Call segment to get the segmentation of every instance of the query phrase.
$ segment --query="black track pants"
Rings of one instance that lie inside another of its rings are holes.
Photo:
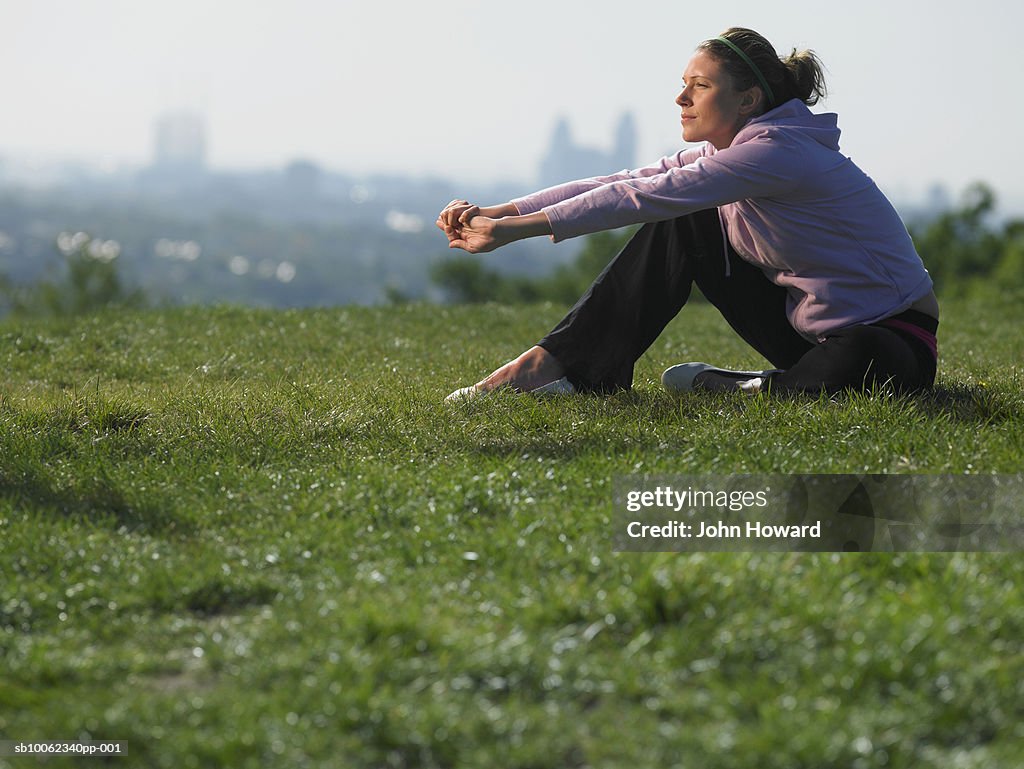
[[[634,364],[688,300],[695,283],[736,332],[775,367],[785,371],[770,378],[770,390],[777,392],[837,392],[846,388],[861,389],[887,383],[902,392],[930,387],[935,378],[935,360],[927,346],[910,333],[877,325],[855,326],[837,331],[821,343],[813,344],[794,331],[785,314],[787,291],[771,282],[759,268],[741,259],[731,247],[724,250],[717,209],[709,209],[672,220],[644,225],[605,269],[557,326],[538,343],[561,362],[570,381],[581,391],[607,392],[631,388]],[[898,316],[934,334],[937,322],[925,315],[908,311]]]

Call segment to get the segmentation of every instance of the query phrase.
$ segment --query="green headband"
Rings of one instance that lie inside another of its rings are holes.
[[[774,106],[775,98],[773,92],[766,79],[760,70],[749,56],[745,53],[734,43],[725,37],[720,36],[714,39],[725,44],[737,54],[749,67],[755,75],[760,84],[764,89],[769,102],[769,107]]]

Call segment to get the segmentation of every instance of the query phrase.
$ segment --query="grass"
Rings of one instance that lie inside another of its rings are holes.
[[[0,323],[0,740],[126,740],[130,752],[110,765],[158,767],[815,767],[1018,767],[1024,751],[1024,566],[1016,554],[629,554],[611,550],[612,479],[627,473],[1020,473],[1024,447],[1021,305],[995,300],[945,306],[939,387],[924,397],[859,396],[783,401],[722,395],[670,399],[655,386],[662,367],[686,359],[749,367],[761,363],[707,307],[689,307],[638,365],[635,391],[610,397],[534,399],[509,395],[452,408],[440,399],[528,345],[561,315],[554,306],[271,311],[225,308],[98,314],[83,319]],[[27,757],[0,758],[0,767],[34,765]]]

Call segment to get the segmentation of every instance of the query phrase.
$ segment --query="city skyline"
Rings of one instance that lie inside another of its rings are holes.
[[[242,169],[218,168],[207,163],[207,147],[210,141],[204,115],[188,110],[172,110],[158,115],[152,122],[149,155],[140,161],[117,164],[116,168],[90,162],[86,159],[53,157],[30,159],[20,164],[0,154],[0,180],[31,187],[50,187],[72,177],[79,181],[117,175],[125,179],[154,179],[154,174],[169,179],[200,181],[203,177],[221,174],[281,172],[290,177],[330,173],[345,175],[344,170],[331,168],[305,157],[290,158],[281,166],[258,166]],[[533,173],[525,181],[537,184],[553,184],[564,178],[578,178],[605,173],[609,167],[620,168],[633,165],[636,152],[635,121],[632,112],[621,113],[614,133],[598,146],[577,141],[571,120],[563,116],[555,121],[541,156],[535,160]],[[46,170],[34,184],[33,173]],[[446,177],[447,182],[459,182]]]
[[[1024,10],[984,0],[965,13],[962,5],[941,1],[920,8],[870,1],[851,12],[800,1],[770,8],[746,0],[693,15],[668,2],[543,4],[524,0],[512,15],[470,0],[454,0],[441,12],[408,3],[356,4],[315,2],[245,4],[230,0],[210,6],[191,0],[178,3],[44,0],[31,4],[0,2],[11,42],[0,54],[7,80],[8,121],[0,135],[0,158],[71,158],[105,168],[145,164],[152,156],[152,124],[163,114],[186,109],[202,116],[208,128],[207,165],[215,169],[282,167],[299,158],[350,174],[379,172],[483,181],[510,180],[530,185],[559,117],[567,118],[580,145],[607,147],[624,110],[635,114],[638,166],[679,148],[677,109],[673,103],[684,63],[697,43],[735,23],[761,30],[784,53],[793,47],[814,47],[827,66],[831,95],[817,110],[839,112],[843,149],[890,193],[918,197],[938,182],[956,194],[976,180],[993,186],[1002,205],[1024,209],[1024,181],[1019,180],[1019,151],[990,152],[1001,126],[1022,117],[1019,103],[999,98],[1020,66],[1013,34]]]

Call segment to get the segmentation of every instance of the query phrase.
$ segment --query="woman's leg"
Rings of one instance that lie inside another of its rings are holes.
[[[499,369],[476,386],[485,390],[506,384],[525,391],[565,376],[581,391],[607,392],[631,388],[634,364],[688,300],[694,283],[720,312],[736,333],[781,371],[763,384],[776,392],[834,392],[888,383],[903,391],[930,387],[935,377],[935,360],[920,339],[880,325],[850,327],[830,335],[823,343],[813,344],[794,331],[786,315],[787,292],[724,244],[716,209],[709,209],[676,219],[643,226],[606,268],[558,325],[534,347]],[[712,389],[734,387],[736,380],[699,375],[692,385]]]
[[[527,392],[562,378],[566,370],[560,361],[541,347],[535,345],[516,358],[500,367],[471,388],[466,388],[480,392],[486,392],[500,387],[509,386],[520,392]]]
[[[558,325],[540,342],[478,383],[474,388],[485,391],[507,384],[518,390],[529,390],[565,375],[579,391],[609,392],[631,387],[633,364],[687,300],[693,281],[691,259],[698,256],[704,247],[702,233],[710,214],[717,223],[717,213],[713,210],[698,215],[643,226],[604,270]]]
[[[717,210],[710,209],[673,220],[644,225],[612,261],[554,330],[537,344],[564,366],[565,375],[579,390],[605,392],[631,388],[634,364],[688,300],[694,282],[741,336],[777,367],[795,364],[811,345],[791,328],[785,314],[786,291],[770,282],[758,268],[742,260],[730,246],[726,255]]]
[[[930,388],[934,383],[937,361],[925,344],[912,335],[880,325],[859,325],[837,331],[815,346],[788,370],[770,377],[768,387],[774,392],[836,393],[845,390],[864,390],[876,387],[890,387],[897,392],[908,393]]]

